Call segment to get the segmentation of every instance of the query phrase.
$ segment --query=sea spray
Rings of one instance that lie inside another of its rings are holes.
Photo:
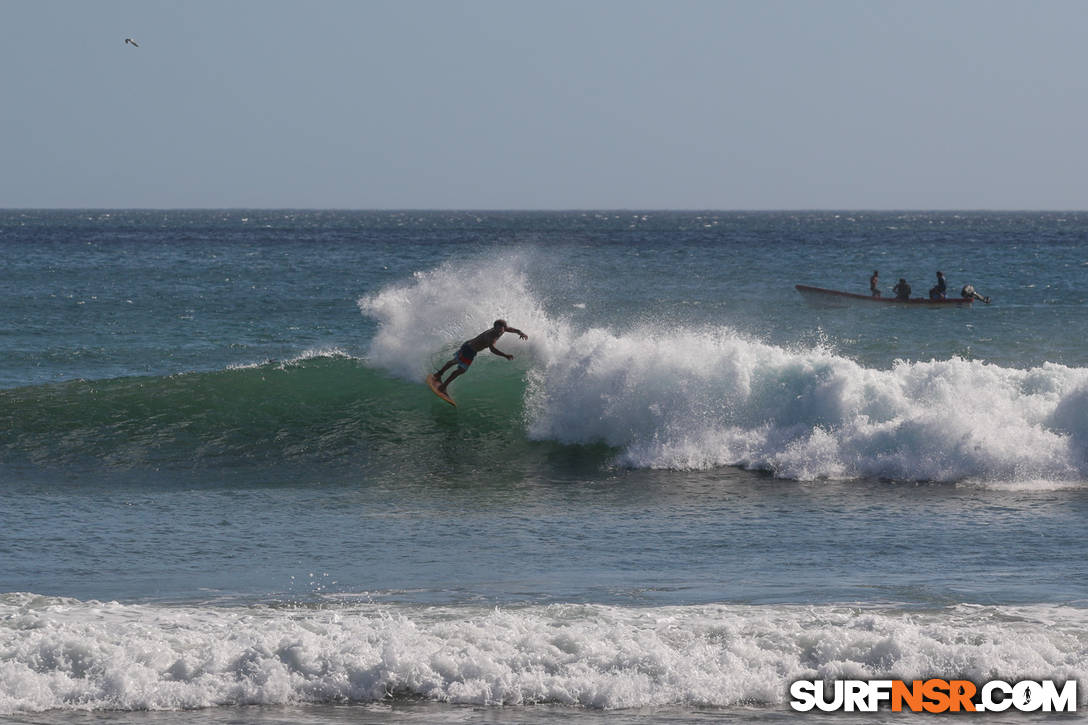
[[[359,310],[378,321],[379,326],[367,352],[368,363],[406,380],[420,380],[430,369],[443,364],[464,341],[491,327],[495,320],[501,318],[529,334],[529,343],[510,343],[514,336],[508,336],[499,342],[519,353],[524,350],[535,356],[546,355],[549,341],[562,334],[563,323],[549,318],[535,299],[527,273],[534,255],[527,252],[497,253],[488,259],[446,263],[433,270],[416,272],[410,282],[392,285],[358,300]]]

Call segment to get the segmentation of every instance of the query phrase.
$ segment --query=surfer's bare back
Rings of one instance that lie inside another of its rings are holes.
[[[486,348],[496,355],[512,360],[513,356],[502,352],[495,347],[495,342],[506,332],[517,334],[521,340],[528,339],[527,335],[518,329],[508,326],[505,320],[501,319],[495,321],[492,328],[465,342],[451,360],[435,373],[434,377],[438,384],[437,389],[443,393],[451,382],[466,371],[473,361],[477,353]],[[445,382],[442,382],[442,375],[455,364],[457,367]]]

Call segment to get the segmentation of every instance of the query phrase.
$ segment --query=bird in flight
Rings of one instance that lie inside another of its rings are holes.
[[[125,44],[130,44],[134,46],[135,47],[139,47],[139,45],[136,41],[131,38],[125,38],[124,41]]]

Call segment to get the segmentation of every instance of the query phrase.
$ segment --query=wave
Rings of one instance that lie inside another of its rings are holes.
[[[408,380],[341,353],[314,353],[289,362],[268,362],[211,372],[51,384],[0,391],[0,457],[4,462],[49,465],[88,462],[119,468],[163,465],[193,467],[267,461],[385,461],[389,471],[408,453],[399,449],[410,441],[423,445],[456,429],[463,439],[526,447],[534,441],[560,447],[600,447],[596,465],[696,471],[734,465],[796,480],[871,478],[951,482],[985,488],[1040,490],[1082,485],[1088,473],[1088,370],[1051,364],[1025,371],[960,360],[898,363],[890,370],[872,370],[823,349],[793,351],[752,341],[725,329],[687,331],[672,340],[646,328],[621,334],[592,328],[559,341],[547,340],[545,355],[527,345],[521,364],[479,363],[452,388],[461,403],[456,413],[440,408],[418,378]],[[441,349],[433,360],[420,348],[420,370],[442,360]],[[464,458],[471,453],[451,449],[450,456]]]
[[[371,413],[378,409],[395,416],[397,409],[424,399],[423,394],[366,367],[358,360],[334,350],[308,352],[293,360],[236,366],[225,370],[158,377],[135,377],[93,381],[81,380],[0,391],[0,450],[4,461],[49,465],[88,461],[115,467],[171,465],[197,466],[258,460],[313,459],[331,460],[360,453],[361,447],[385,440],[397,441],[414,434]]]
[[[571,305],[570,283],[557,284],[540,271],[538,252],[513,251],[459,263],[447,263],[358,300],[360,309],[378,324],[363,359],[334,350],[307,351],[296,359],[169,376],[69,382],[0,391],[0,461],[46,465],[87,461],[114,467],[198,467],[290,461],[377,466],[386,472],[413,461],[412,447],[437,451],[432,470],[412,468],[413,474],[441,474],[442,466],[482,464],[488,456],[512,459],[546,447],[542,460],[564,460],[561,450],[577,446],[570,458],[599,467],[692,470],[741,467],[800,481],[855,478],[948,482],[961,485],[1032,490],[1083,486],[1088,477],[1088,368],[1047,363],[1030,369],[1008,368],[976,360],[899,361],[885,370],[866,366],[839,354],[826,343],[789,346],[766,343],[725,326],[668,320],[620,320],[623,312],[591,298]],[[497,316],[530,333],[527,342],[506,335],[498,345],[516,357],[512,363],[485,353],[451,389],[461,406],[454,411],[437,402],[421,382],[425,373],[443,364],[462,341],[489,327]]]
[[[954,677],[973,680],[1081,679],[1088,669],[1085,610],[1058,606],[994,607],[963,605],[928,611],[844,606],[742,606],[710,605],[645,609],[573,604],[507,609],[388,607],[331,600],[309,608],[148,606],[8,594],[0,596],[0,714],[64,710],[167,710],[251,704],[358,703],[412,699],[481,705],[553,704],[605,709],[664,706],[782,706],[795,679]],[[1081,707],[1088,694],[1080,687]]]
[[[1088,369],[1049,363],[1026,371],[960,359],[897,362],[889,369],[868,368],[823,346],[787,347],[756,341],[724,326],[691,327],[671,321],[638,321],[623,329],[547,313],[548,294],[536,291],[531,273],[537,260],[532,254],[515,251],[484,262],[448,264],[359,300],[360,309],[379,323],[367,356],[370,363],[406,380],[417,379],[442,359],[438,351],[482,331],[501,315],[531,334],[529,343],[510,342],[510,349],[523,357],[525,430],[531,440],[583,445],[603,443],[616,450],[615,464],[637,468],[696,469],[738,465],[795,480],[874,478],[1003,486],[1081,486],[1088,474]],[[465,379],[485,375],[475,369]]]

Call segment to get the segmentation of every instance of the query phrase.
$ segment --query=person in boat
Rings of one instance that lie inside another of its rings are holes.
[[[947,293],[947,286],[945,277],[941,271],[937,271],[937,283],[934,287],[930,289],[929,294],[930,299],[937,300],[942,300],[946,299]]]
[[[879,286],[878,270],[874,270],[872,275],[870,279],[870,292],[873,297],[882,297],[881,292]]]
[[[508,326],[505,320],[499,319],[494,322],[492,328],[465,342],[451,360],[433,375],[438,384],[437,389],[444,393],[451,382],[465,372],[472,363],[477,353],[487,348],[494,354],[512,360],[513,356],[502,352],[494,346],[498,339],[506,332],[517,334],[522,339],[528,339],[527,335],[518,329]],[[442,382],[442,375],[455,364],[457,367],[445,382]]]
[[[971,284],[966,284],[961,291],[961,297],[968,299],[973,299],[981,301],[987,304],[990,304],[990,297],[980,295]]]
[[[902,300],[906,300],[910,298],[911,292],[911,288],[904,278],[900,278],[898,282],[893,289],[897,299]]]

